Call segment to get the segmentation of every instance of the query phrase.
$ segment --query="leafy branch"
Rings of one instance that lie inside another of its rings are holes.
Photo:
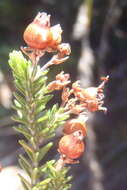
[[[103,107],[104,89],[105,84],[108,80],[109,76],[103,77],[101,78],[102,82],[98,87],[90,87],[85,89],[80,86],[80,81],[77,81],[71,84],[70,75],[63,72],[56,75],[55,80],[47,84],[48,66],[61,64],[67,60],[71,51],[69,44],[61,43],[61,36],[62,30],[59,24],[51,27],[50,24],[50,16],[45,13],[38,13],[33,22],[29,24],[24,33],[24,39],[28,46],[29,47],[21,47],[22,53],[21,51],[14,51],[10,53],[9,64],[12,70],[16,92],[14,92],[14,103],[13,107],[16,111],[16,115],[12,119],[20,124],[14,128],[25,137],[21,140],[19,140],[20,145],[23,147],[27,156],[23,155],[19,155],[19,163],[29,176],[29,180],[20,175],[20,177],[25,190],[65,190],[69,189],[71,185],[69,183],[71,177],[67,177],[68,168],[64,165],[79,163],[78,158],[84,153],[85,145],[82,139],[87,135],[86,122],[88,119],[87,115],[88,111],[93,112],[100,110],[106,112],[108,108]],[[56,128],[60,126],[64,123],[63,137],[59,140],[58,151],[60,155],[58,161],[51,160],[41,165],[41,161],[53,145],[53,141],[46,144],[47,140],[49,141],[55,134]],[[60,106],[57,104],[53,105],[50,109],[47,109],[47,104],[53,96],[51,92],[55,90],[62,90],[62,94],[61,96],[62,102]],[[52,56],[51,60],[42,67],[40,67],[38,63],[41,57],[45,55],[46,52],[50,53],[55,52],[56,54]],[[22,52],[28,56],[28,60],[23,56]],[[66,121],[71,116],[76,117]]]
[[[29,190],[38,183],[42,174],[40,171],[41,165],[40,167],[40,162],[52,146],[54,143],[50,142],[42,147],[44,140],[49,139],[55,136],[55,131],[58,126],[62,124],[63,120],[67,119],[68,115],[64,116],[64,118],[61,117],[64,110],[55,105],[50,109],[46,111],[46,105],[52,97],[49,93],[46,86],[47,76],[48,71],[42,71],[39,65],[32,64],[32,62],[25,59],[20,51],[13,51],[10,55],[9,64],[12,69],[14,80],[15,85],[17,90],[14,94],[15,98],[13,108],[17,111],[17,115],[12,118],[21,124],[15,127],[15,130],[24,135],[27,140],[20,140],[19,143],[24,149],[28,156],[29,160],[24,157],[25,156],[20,155],[19,162],[22,168],[26,171],[29,176],[31,180],[30,182],[26,181],[27,180],[20,176],[23,184],[26,187],[24,188]]]

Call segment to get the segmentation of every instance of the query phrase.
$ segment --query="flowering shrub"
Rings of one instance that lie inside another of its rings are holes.
[[[71,178],[66,176],[68,169],[67,164],[74,164],[79,162],[78,159],[84,153],[85,147],[83,139],[87,134],[87,125],[86,123],[88,119],[87,115],[88,111],[93,112],[101,110],[105,112],[108,110],[103,105],[104,93],[103,93],[105,84],[108,80],[109,77],[103,77],[101,84],[97,87],[90,87],[85,89],[80,86],[80,81],[77,81],[71,84],[70,75],[65,73],[63,71],[56,75],[55,80],[47,84],[47,75],[50,66],[60,64],[64,62],[68,59],[71,52],[70,46],[66,43],[62,43],[62,30],[60,25],[51,26],[50,21],[50,15],[43,13],[38,13],[33,22],[29,24],[25,30],[23,37],[28,47],[21,47],[21,51],[13,51],[10,55],[9,64],[12,70],[14,79],[15,86],[17,90],[14,94],[15,99],[13,107],[18,113],[12,118],[20,124],[14,128],[24,136],[26,140],[19,140],[20,145],[23,147],[27,155],[27,158],[23,155],[19,155],[19,162],[21,166],[26,172],[30,179],[28,180],[21,176],[20,177],[25,190],[66,190],[70,188],[69,182]],[[42,165],[40,162],[53,145],[53,142],[45,143],[55,136],[56,129],[63,125],[63,135],[58,144],[59,159],[57,161],[51,160]],[[52,92],[56,90],[61,90],[61,105],[56,104],[47,109],[47,104],[53,96]],[[52,56],[51,60],[41,67],[38,63],[41,57],[47,52],[56,54]],[[23,53],[28,57],[28,60],[24,58]]]

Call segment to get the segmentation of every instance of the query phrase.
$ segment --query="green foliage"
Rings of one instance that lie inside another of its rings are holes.
[[[20,145],[21,145],[27,154],[27,158],[21,154],[19,157],[19,162],[21,166],[26,172],[30,178],[30,181],[21,176],[20,177],[25,190],[36,190],[43,189],[47,190],[54,189],[59,189],[65,190],[69,188],[68,182],[70,178],[65,177],[67,172],[67,167],[60,171],[56,171],[54,164],[54,162],[50,161],[41,166],[40,162],[49,151],[53,144],[52,142],[47,143],[49,144],[43,145],[46,139],[50,139],[55,136],[55,132],[56,128],[60,126],[60,125],[70,116],[64,113],[64,109],[59,107],[58,105],[53,105],[52,108],[47,110],[46,106],[47,104],[53,96],[48,92],[47,87],[47,76],[48,70],[42,71],[39,65],[33,64],[28,60],[24,58],[23,54],[19,51],[13,51],[10,55],[9,64],[12,70],[14,79],[15,86],[17,90],[14,94],[15,100],[14,98],[14,103],[13,107],[16,111],[16,115],[12,118],[20,124],[13,128],[24,136],[26,140],[19,140]]]
[[[56,171],[55,166],[55,161],[52,160],[52,161],[47,162],[45,166],[42,171],[43,173],[44,171],[45,179],[36,185],[32,190],[55,190],[57,189],[62,190],[66,190],[70,189],[71,185],[67,183],[73,178],[71,176],[67,177],[66,176],[67,173],[69,168],[63,168],[62,170],[58,171]]]

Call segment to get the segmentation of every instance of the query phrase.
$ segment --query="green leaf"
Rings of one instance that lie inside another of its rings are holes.
[[[47,138],[47,140],[52,138],[55,137],[55,133],[51,133],[53,134],[46,135],[45,138],[46,140]]]
[[[23,119],[25,118],[19,118],[19,116],[15,115],[12,117],[11,116],[12,120],[13,120],[23,124],[27,126],[27,122]]]
[[[9,64],[12,69],[14,73],[14,75],[19,75],[17,76],[23,78],[21,79],[26,79],[26,70],[29,64],[31,64],[31,62],[26,60],[23,55],[21,51],[13,51],[13,52],[9,54],[9,59],[10,57],[9,62]]]
[[[46,173],[47,172],[47,168],[49,164],[55,165],[54,164],[57,162],[54,160],[49,160],[51,161],[47,161],[46,164],[45,164],[41,166],[40,167],[40,172]]]
[[[41,84],[35,84],[33,88],[33,94],[34,96],[37,92],[38,93],[42,92],[42,88],[44,84],[43,83]]]
[[[31,65],[31,62],[26,60],[23,55],[21,51],[14,51],[16,50],[12,51],[9,55],[9,65],[13,68],[15,68],[17,66],[19,68],[26,69],[26,68],[30,63]]]
[[[30,64],[27,66],[26,75],[26,80],[32,81],[30,80],[34,79],[32,77],[33,70],[35,69],[36,72],[35,66],[37,65],[34,66]]]
[[[36,108],[35,112],[36,110],[35,114],[37,115],[42,111],[44,110],[46,106],[44,105],[46,104],[41,104],[37,107]]]
[[[42,176],[42,174],[46,169],[46,167],[44,163],[43,165],[39,167],[39,172]]]
[[[18,174],[25,189],[26,190],[31,190],[31,186],[29,182],[22,176],[19,174]]]
[[[53,106],[51,110],[51,113],[54,114],[57,112],[58,108],[58,104],[57,104],[53,105]]]
[[[51,173],[53,177],[56,177],[57,176],[57,172],[53,165],[48,162],[47,165],[47,166],[50,170],[50,175]]]
[[[36,104],[36,108],[35,113],[37,114],[44,110],[48,101],[53,97],[50,95],[47,96],[45,96],[40,99],[39,98],[33,102],[37,103]]]
[[[16,92],[12,94],[14,95],[14,96],[19,103],[20,104],[25,107],[26,101],[25,103],[25,99],[17,93]]]
[[[37,105],[42,104],[46,105],[48,101],[49,102],[52,98],[54,96],[50,95],[47,95],[43,96],[39,98],[36,100],[35,99],[36,104],[39,104]]]
[[[15,107],[13,108],[18,108],[15,110],[20,109],[22,108],[22,106],[15,98],[14,101]],[[13,106],[14,106],[14,105],[13,104]]]
[[[47,76],[39,75],[41,76],[39,76],[34,79],[33,87],[35,87],[35,85],[39,83],[39,84],[43,84],[43,86],[47,79]]]
[[[31,137],[30,133],[27,128],[20,125],[19,126],[13,127],[16,131],[22,134],[29,140]]]
[[[67,190],[71,188],[73,186],[71,184],[67,184],[62,190]]]
[[[36,181],[39,177],[39,171],[38,173],[39,169],[38,168],[34,168],[32,172],[32,176],[31,177],[33,181]]]
[[[28,154],[29,157],[33,162],[34,158],[34,152],[30,146],[26,144],[27,143],[23,140],[19,140],[19,142],[22,146],[27,154]]]
[[[41,72],[43,76],[48,74],[49,70],[49,68],[48,68],[45,70],[44,71],[41,67],[39,70],[39,72]]]
[[[32,190],[38,190],[40,187],[42,190],[46,188],[46,186],[50,183],[51,179],[49,178],[48,178],[44,180],[39,183],[34,187],[33,186]]]
[[[72,176],[68,176],[66,179],[67,182],[71,181],[73,177]]]
[[[32,169],[31,170],[31,165],[25,157],[21,155],[19,155],[20,159],[19,157],[19,163],[23,170],[24,169],[25,170],[27,174],[31,177],[31,173]]]
[[[43,160],[43,158],[47,153],[49,150],[53,145],[53,143],[51,142],[49,143],[41,148],[40,147],[39,153],[38,160],[39,162],[42,158]]]
[[[31,78],[34,79],[35,79],[37,73],[38,67],[37,63],[36,65],[35,63],[34,66],[33,64],[31,68],[32,68],[31,74]],[[40,68],[40,67],[39,66],[39,68]]]
[[[45,126],[44,130],[42,126],[40,126],[40,131],[38,135],[41,137],[43,137],[47,136],[48,133],[50,133],[50,128],[46,127]]]
[[[34,148],[36,149],[36,144],[34,136],[31,135],[29,139],[29,141]]]
[[[20,106],[16,106],[19,104],[15,105],[11,105],[13,106],[11,107],[17,111],[17,115],[16,116],[20,119],[25,120],[23,121],[27,121],[28,118],[27,117],[28,112],[27,111],[25,107],[21,107],[21,104]],[[16,100],[15,99],[15,101],[16,101]]]
[[[41,70],[40,65],[37,65],[37,70],[36,74],[34,78],[34,82],[38,81],[37,82],[39,81],[39,83],[42,79],[47,80],[47,74],[49,70],[50,69],[48,69],[44,71]],[[41,81],[41,83],[42,83],[42,82]]]
[[[37,122],[40,123],[42,123],[48,119],[48,114],[47,116],[46,114],[38,118]]]
[[[18,79],[16,80],[15,81],[15,85],[17,89],[17,91],[18,89],[20,93],[25,96],[25,88],[24,88],[26,85],[25,86],[23,81],[21,82],[22,81]]]

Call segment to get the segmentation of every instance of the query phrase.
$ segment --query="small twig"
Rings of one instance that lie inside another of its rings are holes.
[[[65,58],[60,58],[58,54],[56,55],[54,55],[49,62],[46,63],[41,69],[42,71],[46,70],[49,66],[53,65],[57,65],[62,63],[66,61],[69,57],[70,56],[63,57]]]
[[[55,167],[57,171],[59,171],[64,167],[65,163],[61,155],[58,161],[57,160]]]

